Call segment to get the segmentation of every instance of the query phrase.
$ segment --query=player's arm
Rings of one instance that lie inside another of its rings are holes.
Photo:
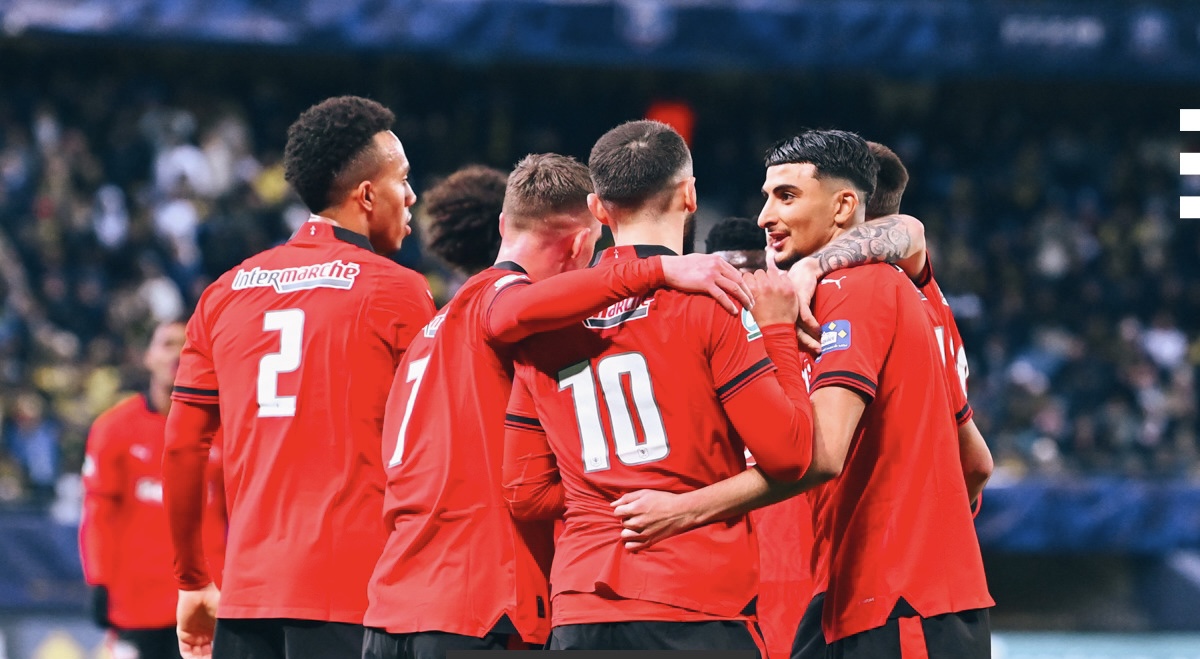
[[[90,611],[94,622],[103,629],[111,625],[108,619],[108,589],[118,542],[116,531],[122,504],[121,494],[126,476],[118,439],[104,418],[92,426],[89,434],[83,471],[84,509],[80,527],[80,546],[82,563],[86,582],[93,587]]]
[[[897,265],[915,282],[921,277],[928,259],[923,224],[913,216],[897,214],[887,216],[860,224],[850,229],[824,247],[794,264],[788,274],[796,285],[803,301],[810,300],[817,281],[835,271],[875,263],[891,263]]]
[[[163,465],[163,495],[176,556],[175,574],[179,589],[188,591],[199,590],[212,583],[204,553],[202,535],[206,494],[208,460],[213,436],[220,424],[219,406],[175,400],[168,414]]]
[[[521,521],[559,519],[565,511],[565,493],[556,459],[537,414],[524,376],[517,373],[506,417],[502,478],[505,497],[514,518]]]
[[[741,306],[750,306],[751,299],[738,271],[718,256],[694,254],[619,261],[560,274],[532,285],[525,279],[502,289],[490,304],[485,319],[487,335],[502,343],[511,344],[537,333],[558,329],[581,321],[626,298],[647,294],[658,288],[667,287],[683,291],[710,295],[732,314],[738,314]]]
[[[982,492],[994,469],[993,459],[985,440],[972,418],[968,420],[958,427],[958,434],[961,465],[972,509],[977,511],[979,502]]]

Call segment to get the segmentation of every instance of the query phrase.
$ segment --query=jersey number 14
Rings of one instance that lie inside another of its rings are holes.
[[[632,466],[658,461],[666,458],[670,451],[661,413],[655,398],[646,360],[641,353],[632,352],[607,356],[600,360],[593,371],[590,361],[581,361],[558,372],[559,391],[570,389],[578,423],[584,467],[587,472],[602,471],[610,468],[610,447],[601,421],[598,394],[603,396],[608,413],[616,457],[625,465]],[[642,429],[645,442],[639,442],[630,406],[631,401]],[[623,381],[628,376],[630,393],[627,397]]]

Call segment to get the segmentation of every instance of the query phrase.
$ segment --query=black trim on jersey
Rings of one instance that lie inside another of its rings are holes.
[[[505,423],[510,425],[533,429],[542,429],[541,419],[521,416],[509,413],[505,417]]]
[[[634,245],[633,248],[638,258],[649,258],[653,256],[678,256],[674,251],[664,246],[658,245]]]
[[[812,391],[824,386],[845,385],[864,396],[868,404],[874,399],[877,388],[877,384],[867,377],[851,371],[832,371],[819,374],[812,382],[811,387]]]
[[[934,275],[932,265],[932,261],[927,254],[926,263],[918,275],[915,284],[918,288],[923,288],[929,284],[933,279]]]
[[[218,397],[218,390],[213,389],[213,390],[188,387],[177,385],[173,387],[173,392],[188,395],[214,397]]]
[[[143,399],[145,407],[148,411],[154,414],[160,414],[159,410],[155,407],[148,389],[146,389],[139,392]]]
[[[969,403],[966,403],[961,410],[956,413],[956,421],[960,424],[964,422],[964,421],[971,412],[971,408]]]
[[[515,272],[528,275],[528,272],[523,267],[516,263],[511,261],[502,261],[504,262],[499,262],[491,267],[498,269]]]
[[[764,358],[743,371],[725,384],[717,388],[716,392],[719,398],[723,399],[731,391],[736,388],[744,381],[765,369],[773,365],[769,358]]]
[[[334,237],[340,240],[373,252],[374,250],[369,240],[366,236],[336,225],[331,225]]]

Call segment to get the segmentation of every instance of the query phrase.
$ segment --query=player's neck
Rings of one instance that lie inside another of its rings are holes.
[[[684,231],[682,222],[673,222],[660,219],[655,221],[623,222],[613,228],[614,245],[619,246],[646,245],[657,245],[669,248],[677,254],[682,254],[683,250]]]
[[[503,240],[497,255],[496,263],[509,262],[515,263],[527,272],[530,278],[537,282],[560,273],[564,270],[561,261],[556,261],[549,256],[564,251],[561,247],[536,240],[532,236],[524,234],[507,238]]]
[[[156,412],[165,416],[169,411],[171,403],[171,396],[172,384],[169,383],[165,385],[152,381],[148,391],[148,396],[150,404]]]
[[[311,214],[309,221],[334,225],[369,237],[368,224],[365,216],[344,212],[338,208],[331,208],[324,211],[320,214]]]

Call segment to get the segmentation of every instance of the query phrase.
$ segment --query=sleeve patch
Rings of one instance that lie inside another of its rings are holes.
[[[741,313],[741,321],[743,326],[747,333],[747,341],[753,341],[762,337],[762,333],[754,318],[749,310],[743,309]]]
[[[850,349],[852,341],[852,328],[849,320],[834,320],[822,325],[821,344],[821,355],[832,352]]]

